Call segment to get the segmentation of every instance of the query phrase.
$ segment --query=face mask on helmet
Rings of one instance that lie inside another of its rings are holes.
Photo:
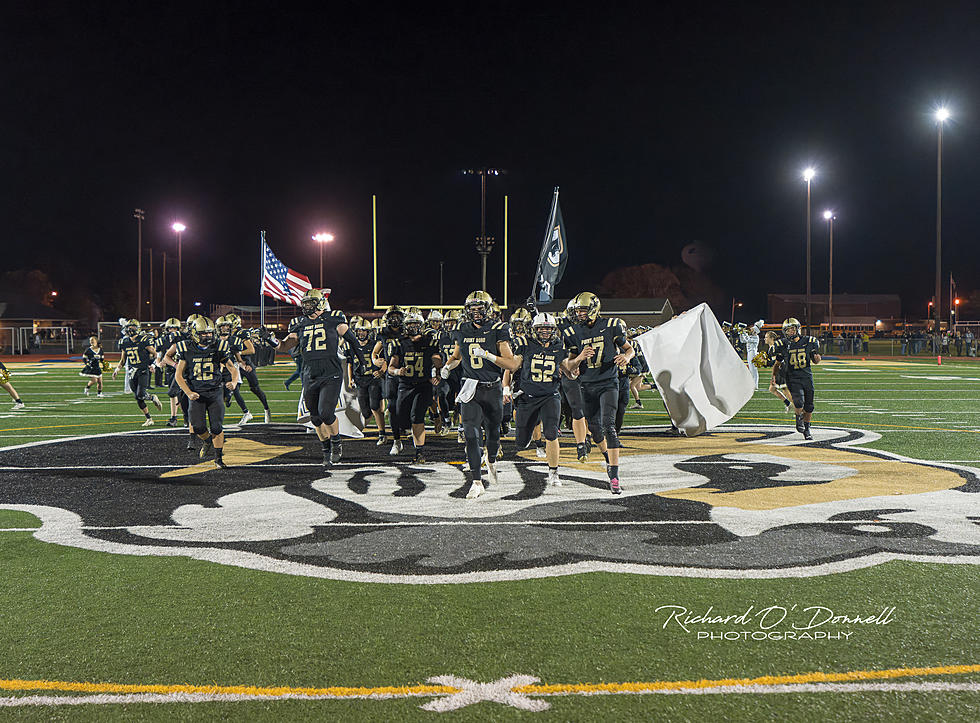
[[[489,310],[487,304],[481,301],[467,304],[466,308],[466,312],[470,320],[478,325],[483,323],[487,320]]]
[[[556,328],[555,326],[547,325],[540,325],[533,327],[533,332],[540,342],[550,342],[555,338]]]
[[[362,342],[366,341],[370,335],[370,330],[362,328],[355,329],[355,335],[358,340]]]
[[[198,343],[203,346],[208,345],[213,342],[214,338],[214,332],[210,330],[200,331],[197,333]]]

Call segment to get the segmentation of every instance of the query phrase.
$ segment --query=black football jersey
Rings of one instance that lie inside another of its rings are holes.
[[[366,369],[361,367],[356,353],[351,349],[345,347],[347,361],[352,367],[354,377],[356,381],[361,381],[373,378],[373,373],[380,368],[374,365],[372,361],[372,352],[376,343],[374,339],[370,338],[363,342],[357,341],[357,345],[362,353],[366,363]]]
[[[773,346],[772,355],[776,361],[781,362],[780,369],[785,371],[787,380],[812,378],[812,359],[814,354],[819,354],[820,350],[819,340],[814,336],[801,336],[794,341],[786,338],[778,339]]]
[[[186,365],[184,373],[184,377],[192,391],[200,393],[215,391],[220,388],[224,381],[222,372],[226,370],[224,365],[232,356],[232,352],[226,340],[218,339],[203,347],[191,340],[183,340],[177,343],[176,362],[184,361]]]
[[[310,362],[316,362],[317,376],[338,376],[341,372],[339,352],[339,339],[337,327],[348,322],[342,311],[324,311],[318,318],[300,317],[293,330],[298,336],[298,343],[305,367]]]
[[[412,386],[423,383],[430,383],[433,365],[432,356],[439,353],[438,345],[429,334],[423,334],[419,339],[413,340],[406,336],[399,339],[392,349],[392,356],[397,356],[399,360],[399,365],[402,369],[402,373],[399,377],[399,384],[403,386]]]
[[[150,363],[154,360],[147,348],[149,346],[153,346],[152,341],[147,335],[140,333],[134,337],[126,336],[119,343],[119,347],[126,365],[139,371],[143,371],[148,370]]]
[[[511,332],[511,346],[514,356],[522,355],[529,339],[528,335],[516,335]],[[522,371],[523,367],[519,367],[516,371],[512,372],[510,384],[512,391],[515,391],[521,388]]]
[[[462,358],[463,379],[475,379],[482,382],[498,381],[501,377],[501,372],[500,368],[485,358],[473,356],[471,351],[477,347],[481,347],[493,354],[498,354],[498,342],[511,342],[510,335],[506,325],[501,322],[487,322],[479,327],[468,321],[463,323],[453,332],[454,342],[459,345]]]
[[[526,341],[515,354],[519,353],[522,357],[522,363],[520,369],[520,387],[524,394],[533,397],[550,396],[558,393],[560,382],[560,363],[567,358],[568,352],[560,339],[553,340],[546,346],[532,338]]]
[[[585,346],[592,346],[596,354],[581,365],[580,382],[587,384],[615,380],[618,374],[617,366],[613,360],[620,352],[619,347],[627,342],[625,323],[621,319],[601,317],[591,327],[579,323],[570,325],[564,333],[564,342],[570,354],[578,355]]]

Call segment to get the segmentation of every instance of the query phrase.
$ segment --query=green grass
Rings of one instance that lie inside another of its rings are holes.
[[[441,673],[488,681],[516,673],[535,675],[545,683],[658,681],[980,663],[976,616],[980,600],[976,566],[897,562],[825,577],[776,580],[715,580],[599,573],[508,583],[421,586],[357,584],[264,573],[186,559],[119,556],[41,543],[28,532],[1,532],[0,541],[0,678],[136,683],[315,686],[416,684]],[[980,380],[980,364],[966,362],[937,364],[921,361],[895,366],[828,363],[816,371],[817,403],[816,423],[873,430],[883,437],[868,446],[923,459],[980,462]],[[583,720],[670,718],[676,720],[836,719],[973,720],[980,703],[980,693],[865,693],[835,694],[553,697],[549,713],[533,715],[487,702],[451,714],[459,720],[542,718]],[[654,609],[662,603],[729,610],[773,604],[823,605],[844,611],[896,607],[895,623],[858,630],[849,641],[707,642],[663,626]],[[76,366],[50,365],[23,370],[12,364],[14,384],[29,406],[24,412],[0,413],[0,446],[75,435],[138,430],[143,415],[107,376],[108,400],[83,399]],[[18,719],[103,719],[111,717],[202,719],[235,716],[256,720],[325,718],[378,720],[431,718],[415,699],[383,701],[297,701],[13,709]],[[294,420],[296,395],[280,386],[292,364],[259,370],[277,421]],[[733,422],[792,424],[776,399],[760,390]],[[643,411],[629,414],[627,423],[667,423],[661,403],[648,392]],[[0,510],[0,528],[36,527],[31,515]],[[980,680],[976,674],[946,678],[959,682]],[[261,406],[246,390],[245,397],[254,413]],[[923,376],[954,376],[957,380],[933,381]]]

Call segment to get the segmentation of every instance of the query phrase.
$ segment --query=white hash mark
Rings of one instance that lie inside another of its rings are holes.
[[[459,689],[460,692],[436,699],[422,706],[423,710],[442,712],[454,710],[483,701],[495,702],[512,707],[535,712],[547,710],[551,705],[545,701],[530,698],[525,695],[515,692],[514,688],[540,682],[539,678],[527,675],[514,675],[488,683],[482,683],[452,675],[444,675],[428,678],[428,683],[448,686]]]

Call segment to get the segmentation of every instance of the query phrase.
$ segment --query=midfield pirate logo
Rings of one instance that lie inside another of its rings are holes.
[[[422,583],[468,582],[531,578],[598,570],[711,577],[770,577],[827,574],[896,559],[980,563],[980,478],[969,468],[913,460],[855,447],[878,436],[847,429],[814,429],[817,439],[808,445],[778,426],[733,426],[695,438],[673,438],[651,428],[624,431],[623,496],[610,496],[602,467],[563,460],[563,487],[546,487],[546,466],[530,453],[498,464],[500,482],[477,500],[466,500],[460,448],[447,441],[428,445],[435,462],[423,466],[371,459],[377,452],[372,440],[347,444],[350,460],[325,472],[310,449],[310,439],[292,427],[247,429],[228,440],[226,458],[233,468],[222,471],[185,457],[182,435],[169,432],[105,436],[0,450],[0,508],[28,511],[43,520],[35,537],[48,542],[123,554],[176,555],[291,574],[362,581]]]

